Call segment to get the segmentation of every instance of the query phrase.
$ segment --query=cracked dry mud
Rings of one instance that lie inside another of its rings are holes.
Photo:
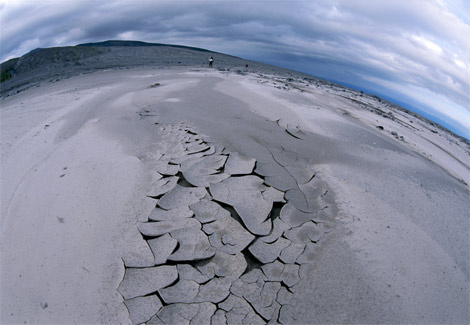
[[[288,165],[289,159],[283,159],[283,153],[271,153],[276,165],[258,164],[255,159],[225,149],[217,143],[209,142],[185,124],[155,124],[160,142],[141,160],[156,172],[156,180],[148,193],[157,203],[147,220],[137,225],[154,258],[138,260],[133,256],[123,256],[125,275],[118,289],[129,312],[130,320],[136,324],[245,324],[290,323],[295,316],[292,296],[299,289],[302,278],[301,265],[313,263],[312,254],[318,244],[333,225],[335,211],[331,195],[311,169]]]

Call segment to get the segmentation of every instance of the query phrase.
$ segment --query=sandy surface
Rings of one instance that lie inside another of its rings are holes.
[[[314,246],[308,257],[309,263],[300,263],[300,283],[292,287],[275,320],[284,323],[469,323],[469,295],[470,163],[468,145],[410,115],[396,111],[372,98],[353,92],[304,80],[256,74],[236,74],[204,69],[195,70],[181,69],[167,70],[133,69],[97,72],[42,85],[1,100],[1,323],[130,323],[128,312],[118,288],[125,273],[124,260],[145,261],[154,257],[137,229],[137,222],[146,220],[157,202],[147,196],[158,176],[151,169],[152,155],[158,146],[169,141],[154,126],[188,124],[192,131],[232,152],[256,159],[258,165],[289,167],[315,171],[315,178],[333,199],[330,203],[335,219],[327,224],[332,228]],[[275,188],[283,187],[267,177],[265,182]]]

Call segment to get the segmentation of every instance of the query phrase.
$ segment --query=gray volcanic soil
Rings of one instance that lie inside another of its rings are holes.
[[[249,64],[249,70],[260,71],[267,73],[280,73],[286,75],[293,74],[288,70],[224,54],[203,49],[173,45],[158,44],[129,41],[107,41],[99,43],[91,43],[70,47],[65,47],[38,49],[18,58],[1,63],[2,81],[6,78],[6,82],[2,82],[0,90],[1,96],[13,94],[30,87],[40,85],[43,81],[55,82],[75,75],[108,69],[127,69],[133,67],[157,67],[161,68],[176,67],[207,67],[209,56],[216,56],[215,68],[223,70],[228,69],[245,69],[245,64]]]
[[[16,75],[2,84],[2,253],[1,322],[109,322],[190,323],[351,323],[469,323],[469,317],[469,144],[430,123],[385,102],[304,75],[252,62],[245,71],[245,60],[206,51],[174,47],[140,46],[49,49],[29,54],[14,63]],[[217,70],[203,68],[209,55],[215,56]],[[79,53],[79,58],[64,64],[62,53]],[[58,58],[42,51],[61,51]],[[105,68],[117,69],[78,76]],[[36,115],[30,120],[22,111]]]

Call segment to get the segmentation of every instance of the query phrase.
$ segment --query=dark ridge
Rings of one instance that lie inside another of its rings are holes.
[[[107,41],[91,43],[86,43],[75,45],[78,47],[139,47],[143,46],[158,47],[171,47],[183,49],[187,49],[196,51],[217,53],[206,49],[194,47],[179,45],[168,44],[158,43],[151,43],[139,41],[117,40],[109,40]]]
[[[27,54],[31,54],[37,52],[38,52],[44,49],[45,48],[37,48],[35,49],[34,49],[27,53]]]

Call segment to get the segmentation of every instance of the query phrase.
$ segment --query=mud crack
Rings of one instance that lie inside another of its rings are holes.
[[[301,283],[300,272],[301,265],[313,262],[311,251],[329,231],[317,219],[319,213],[325,213],[327,204],[309,204],[327,199],[330,192],[322,186],[313,192],[313,172],[283,165],[267,147],[276,165],[293,180],[298,193],[290,194],[291,188],[284,189],[268,185],[275,175],[268,165],[257,163],[255,159],[230,151],[215,143],[207,141],[192,128],[185,124],[161,124],[156,124],[158,141],[140,160],[155,171],[156,179],[149,191],[149,196],[155,199],[155,207],[146,221],[137,224],[138,229],[153,254],[154,260],[153,265],[148,267],[135,267],[125,265],[125,274],[118,290],[123,297],[132,323],[165,324],[214,323],[219,324],[265,324],[269,322],[282,322],[281,311],[285,307],[289,310],[295,288]],[[320,221],[332,225],[334,214]],[[307,184],[298,183],[301,177],[308,180]],[[299,195],[302,201],[299,208]]]

